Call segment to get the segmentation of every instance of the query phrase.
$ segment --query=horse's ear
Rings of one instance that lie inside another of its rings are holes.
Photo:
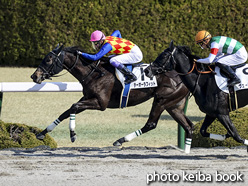
[[[59,47],[59,43],[58,43],[55,49],[56,51]]]
[[[63,47],[63,43],[58,50],[58,53],[56,54],[58,54],[62,51]]]
[[[172,39],[169,46],[169,47],[172,52],[174,48],[174,44]]]
[[[63,44],[62,43],[61,47],[59,43],[53,51],[57,54],[57,55],[61,52],[63,48]]]

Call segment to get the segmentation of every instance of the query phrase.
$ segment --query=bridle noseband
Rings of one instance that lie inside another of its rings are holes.
[[[191,70],[186,73],[182,73],[176,72],[180,75],[183,76],[188,75],[192,73],[195,68],[196,70],[198,73],[198,74],[195,84],[192,94],[189,97],[189,99],[195,94],[197,86],[199,85],[199,81],[201,74],[215,73],[211,68],[210,66],[207,67],[211,70],[209,71],[202,71],[198,70],[195,58],[193,61],[193,64]],[[174,60],[172,62],[175,70],[175,68],[176,62],[174,56],[175,49],[178,47],[174,47],[173,52],[170,53],[170,55],[173,56],[169,59],[172,60],[170,59]],[[182,53],[189,61],[189,57],[183,52]]]
[[[44,75],[42,75],[44,79],[51,79],[51,77],[57,77],[53,74],[57,73],[55,72],[54,71],[55,64],[59,64],[61,65],[60,67],[62,70],[63,66],[64,54],[63,50],[62,52],[59,52],[59,54],[54,53],[56,52],[51,51],[48,55],[48,57],[51,53],[53,57],[54,55],[55,56],[55,60],[54,58],[52,59],[52,63],[49,67],[48,70],[41,65],[38,66],[38,68],[40,68],[42,70],[43,74]],[[62,57],[62,59],[59,58]]]
[[[47,55],[51,54],[56,57],[52,59],[52,63],[47,70],[41,65],[37,66],[42,70],[43,74],[43,78],[46,79],[50,79],[51,81],[51,77],[59,77],[64,75],[69,72],[71,72],[73,68],[74,68],[77,63],[79,56],[77,53],[77,57],[72,67],[68,68],[63,62],[64,62],[64,57],[65,53],[66,52],[62,51],[58,54],[56,54],[56,53],[52,51]],[[54,75],[60,72],[54,72],[54,67],[59,67],[60,69],[59,71],[63,70],[63,67],[65,67],[67,71],[63,74],[59,75]]]
[[[174,66],[172,68],[168,69],[166,69],[166,66],[168,62],[166,62],[171,60],[172,57],[173,59],[173,64],[175,65],[174,53],[176,48],[174,48],[172,52],[170,51],[165,51],[162,53],[169,53],[170,56],[169,57],[164,64],[162,64],[158,62],[157,63],[155,59],[155,62],[150,63],[150,65],[153,73],[154,72],[156,73],[154,74],[159,74],[167,72],[168,70],[172,70]],[[155,70],[153,69],[156,68]]]
[[[57,54],[53,51],[51,51],[48,55],[52,54],[52,56],[56,56],[52,59],[52,63],[49,67],[48,70],[41,65],[38,66],[42,71],[43,72],[42,77],[44,79],[50,79],[51,81],[51,77],[59,77],[64,75],[67,73],[72,71],[76,65],[78,61],[80,55],[78,54],[76,55],[76,59],[74,63],[71,67],[67,67],[64,63],[64,57],[65,53],[66,52],[62,51],[58,54]],[[100,74],[100,76],[104,76],[105,75],[98,67],[100,63],[100,59],[95,66],[90,63],[83,61],[92,68],[90,72],[82,79],[82,83],[84,81],[96,71],[98,71]],[[63,66],[68,71],[63,74],[59,75],[54,75],[60,72],[55,72],[56,69],[53,68],[59,67],[59,71],[63,70]]]
[[[211,70],[209,71],[202,71],[198,70],[196,62],[196,60],[193,60],[193,65],[191,69],[191,70],[186,73],[182,73],[176,72],[180,75],[187,75],[192,73],[195,68],[196,70],[199,74],[215,73],[214,72],[209,65],[208,68]],[[173,69],[175,69],[176,63],[175,59],[174,54],[177,48],[178,47],[174,47],[173,51],[172,52],[168,51],[165,51],[170,54],[170,59],[166,60],[169,62],[172,60]],[[186,59],[187,58],[189,60],[188,56],[183,52],[182,53]],[[164,69],[165,69],[167,63],[166,63],[161,67]],[[167,69],[170,70],[172,69]],[[167,71],[167,70],[163,70],[166,71]]]

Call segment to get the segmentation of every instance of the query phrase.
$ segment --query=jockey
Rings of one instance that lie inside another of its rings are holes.
[[[137,77],[123,64],[132,64],[140,62],[143,58],[143,55],[139,47],[132,42],[128,40],[122,38],[119,30],[115,30],[110,36],[105,37],[105,35],[100,31],[96,30],[91,34],[91,38],[90,40],[92,43],[93,48],[99,52],[95,54],[94,55],[85,53],[83,53],[79,51],[77,52],[80,54],[85,58],[90,60],[95,61],[99,59],[108,53],[109,53],[113,54],[110,60],[110,64],[115,67],[122,73],[126,76],[125,84],[128,84],[132,82],[137,80]]]
[[[230,66],[234,66],[237,65],[244,63],[247,61],[247,52],[244,46],[238,41],[234,39],[224,36],[218,36],[212,37],[210,33],[204,30],[198,32],[195,38],[195,42],[200,45],[201,48],[204,49],[210,48],[211,52],[207,58],[202,59],[198,59],[197,62],[206,64],[210,64],[214,62],[216,62],[216,66],[217,66],[226,73],[229,79],[227,87],[232,86],[241,82],[233,70]]]

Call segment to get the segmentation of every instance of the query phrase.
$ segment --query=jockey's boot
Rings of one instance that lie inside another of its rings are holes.
[[[228,87],[233,86],[239,83],[241,83],[241,81],[230,66],[219,63],[216,63],[217,66],[222,70],[223,70],[229,79],[228,81],[228,85],[227,85]]]
[[[118,70],[125,75],[126,78],[124,82],[126,84],[131,84],[129,83],[133,82],[137,80],[137,77],[124,65],[122,64],[118,66]]]

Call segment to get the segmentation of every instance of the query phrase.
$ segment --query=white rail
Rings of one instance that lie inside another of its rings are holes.
[[[42,82],[41,84],[37,84],[33,82],[4,82],[0,83],[0,92],[81,92],[83,89],[82,85],[80,83],[76,82]]]

